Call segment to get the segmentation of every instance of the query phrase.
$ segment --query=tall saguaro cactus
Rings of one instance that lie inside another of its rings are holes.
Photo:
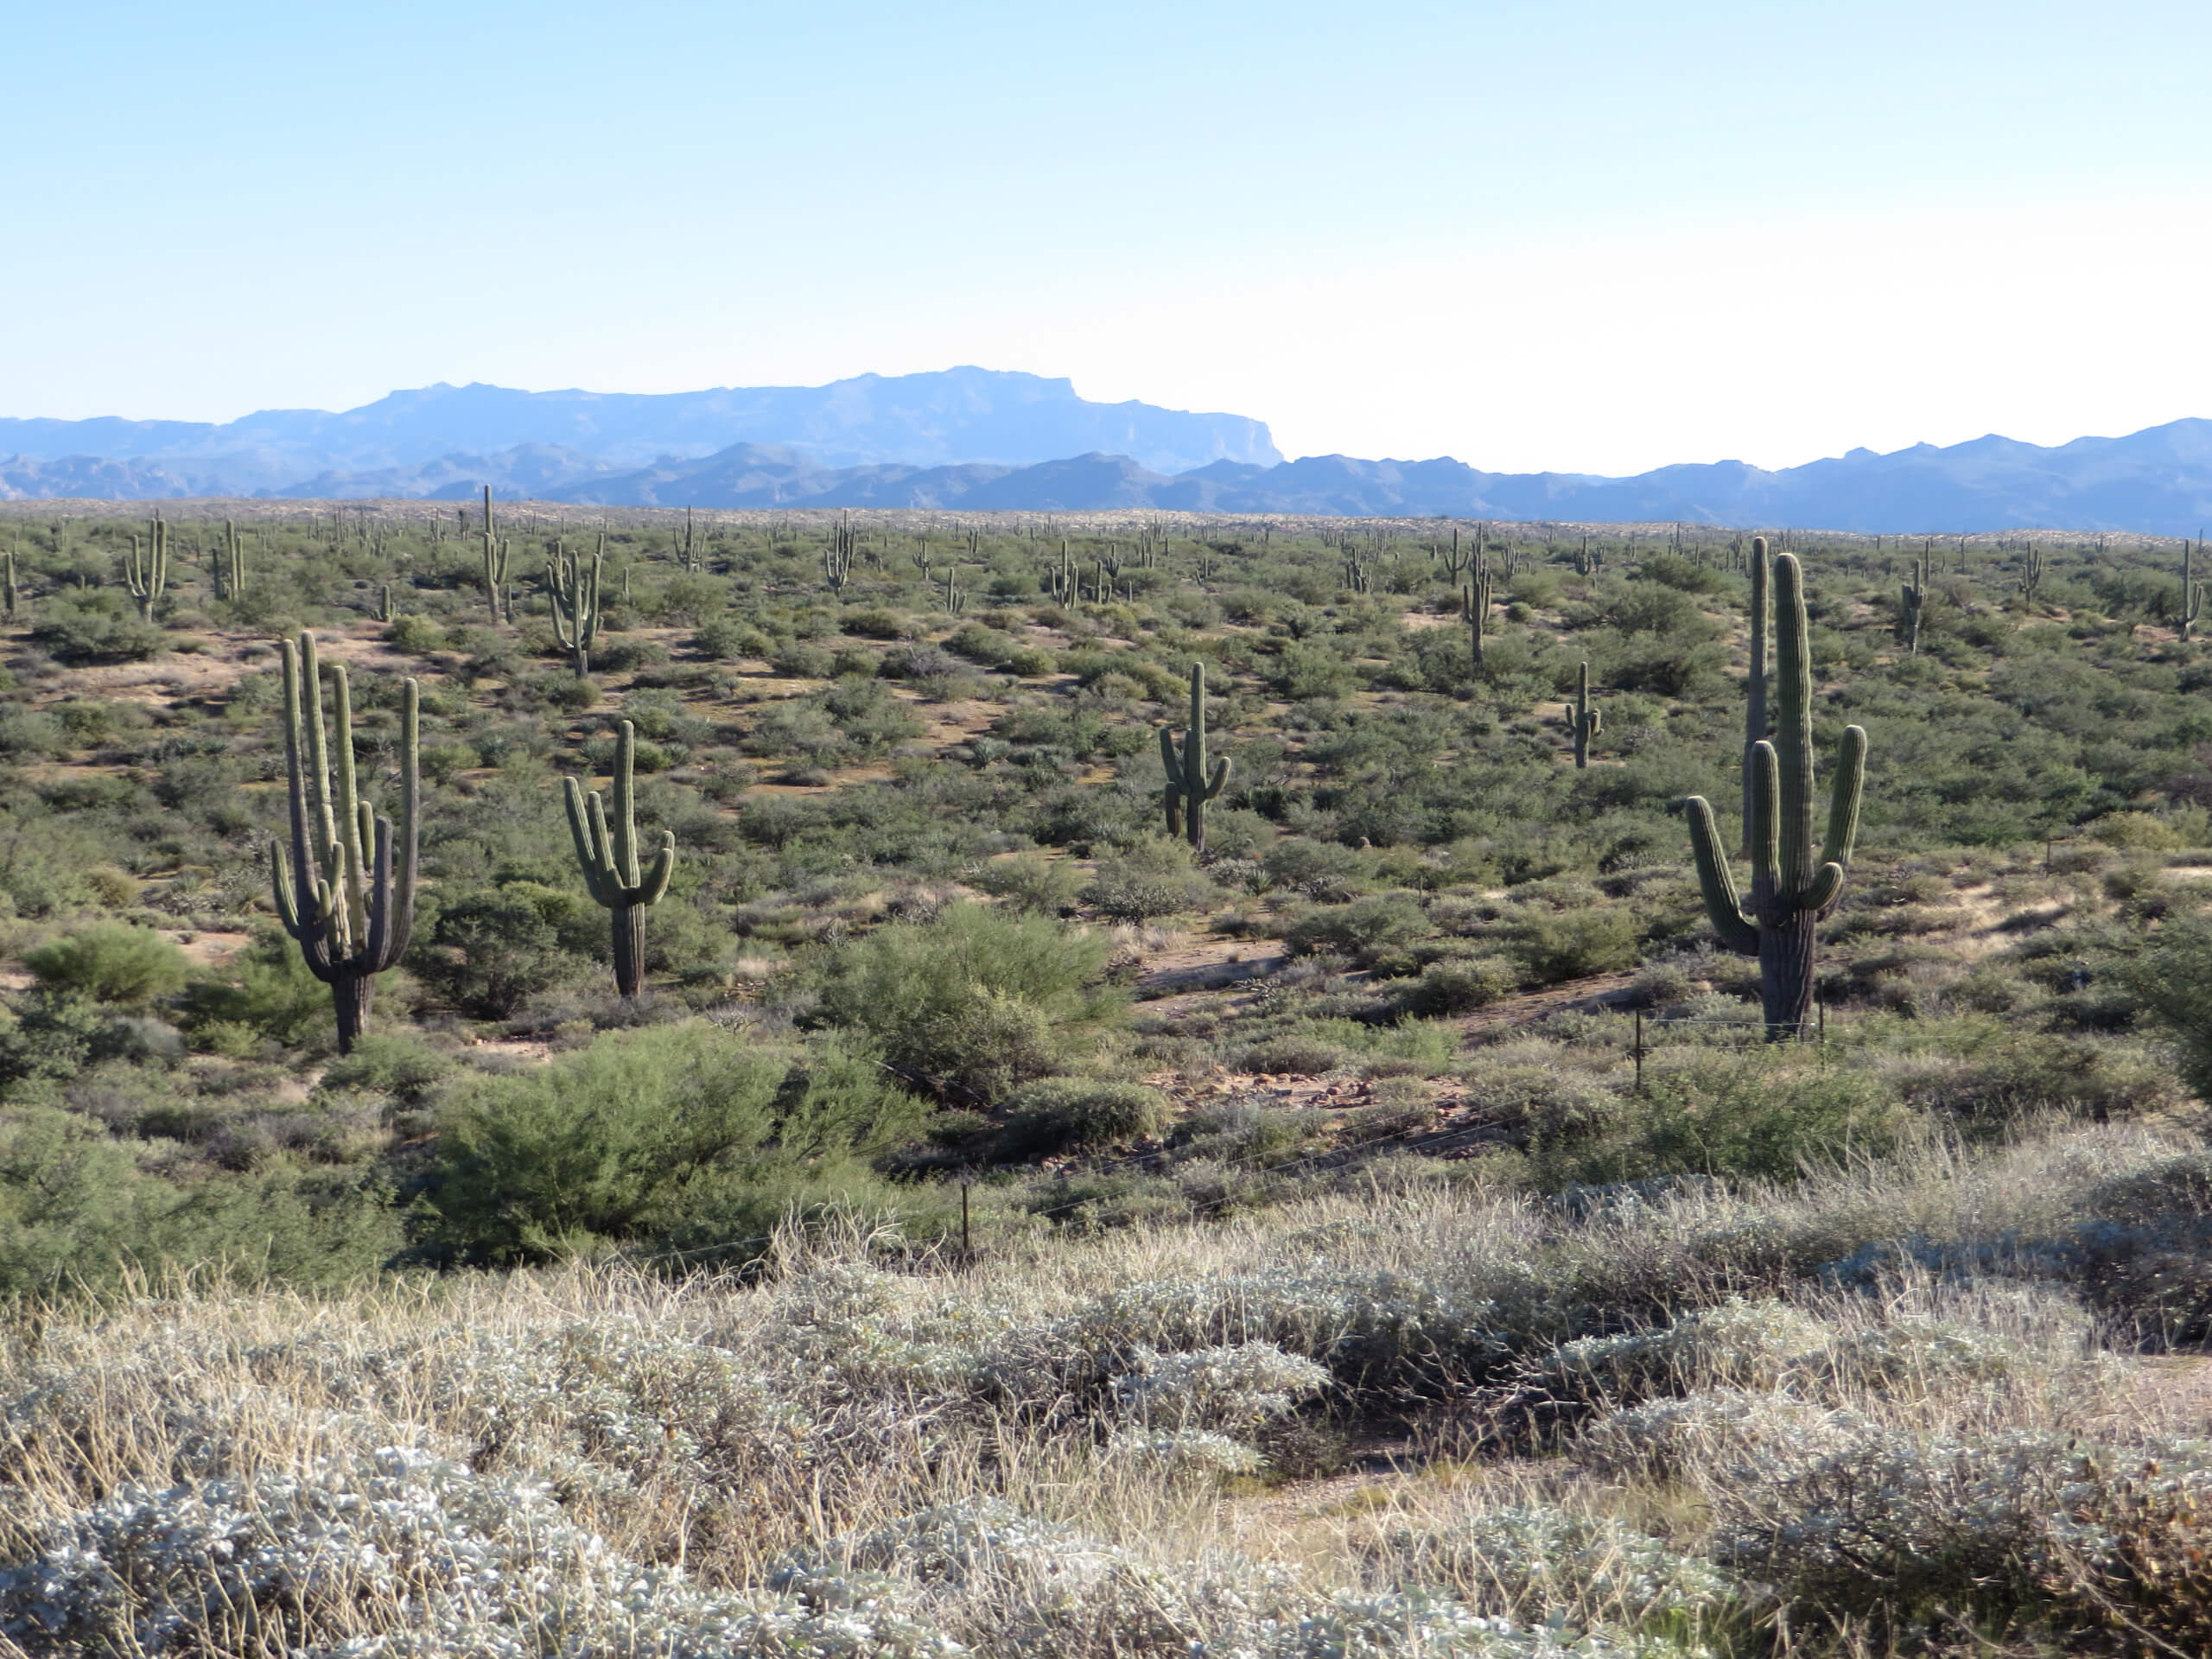
[[[601,589],[604,559],[604,535],[588,563],[567,549],[565,542],[558,542],[546,568],[545,581],[556,641],[569,654],[572,668],[580,680],[589,673],[589,658],[601,620]]]
[[[1589,691],[1589,669],[1586,660],[1579,665],[1576,701],[1564,709],[1565,715],[1573,738],[1574,763],[1577,769],[1587,769],[1590,744],[1603,730],[1603,713],[1591,703]]]
[[[2183,644],[2191,641],[2194,627],[2201,616],[2204,606],[2205,585],[2195,579],[2194,569],[2196,554],[2203,546],[2202,536],[2194,548],[2184,537],[2184,556],[2181,599],[2178,617],[2178,637]],[[13,613],[12,600],[9,609]]]
[[[1231,760],[1225,756],[1208,762],[1205,728],[1205,696],[1204,664],[1194,661],[1191,669],[1188,718],[1179,756],[1172,728],[1160,728],[1160,741],[1166,774],[1165,808],[1167,834],[1184,836],[1194,849],[1203,852],[1205,845],[1204,806],[1222,793],[1231,772]]]
[[[150,522],[149,543],[142,555],[140,539],[134,535],[126,566],[126,586],[137,603],[142,619],[150,622],[167,585],[168,556],[168,526],[157,517]]]
[[[243,548],[234,520],[226,519],[224,526],[224,545],[218,556],[213,569],[214,597],[235,601],[242,596],[245,583],[245,562]]]
[[[334,785],[314,635],[302,630],[297,643],[282,645],[290,831],[289,843],[271,843],[274,899],[285,931],[298,944],[308,970],[332,988],[340,1052],[350,1052],[371,1012],[375,976],[399,962],[411,935],[416,885],[419,790],[419,692],[414,678],[404,681],[401,751],[402,816],[396,842],[391,820],[374,814],[357,788],[348,682],[343,664],[333,664],[336,731]]]
[[[1753,873],[1748,903],[1741,896],[1720,842],[1711,806],[1702,796],[1686,800],[1694,855],[1707,914],[1724,947],[1759,960],[1764,1020],[1770,1041],[1802,1036],[1811,1012],[1817,923],[1833,911],[1844,888],[1859,817],[1866,759],[1866,733],[1856,724],[1845,729],[1832,785],[1825,839],[1816,859],[1813,842],[1812,679],[1802,571],[1795,556],[1784,553],[1773,560],[1777,717],[1773,740],[1760,736],[1750,744],[1751,820],[1747,834]]]
[[[18,613],[19,597],[16,550],[11,544],[5,556],[4,570],[4,594],[5,613],[12,620]]]
[[[635,823],[633,785],[635,740],[632,721],[621,721],[609,791],[613,799],[612,821],[598,791],[586,791],[574,777],[564,779],[564,798],[577,860],[593,899],[610,911],[614,968],[620,995],[634,997],[643,987],[645,958],[642,909],[657,905],[665,894],[672,872],[676,849],[672,832],[664,831],[651,865],[641,868]]]
[[[1912,579],[1901,589],[1900,634],[1910,657],[1917,657],[1926,601],[1926,587],[1929,573],[1928,561],[1924,556],[1912,563]]]
[[[491,487],[487,484],[483,490],[482,549],[483,586],[493,624],[504,620],[512,621],[512,601],[508,588],[511,547],[496,536]]]
[[[1462,590],[1462,619],[1470,629],[1473,667],[1479,671],[1484,665],[1484,643],[1493,602],[1493,580],[1489,564],[1483,554],[1474,554],[1471,579]]]

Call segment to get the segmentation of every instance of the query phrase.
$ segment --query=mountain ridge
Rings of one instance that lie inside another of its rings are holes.
[[[480,383],[402,390],[346,411],[262,410],[224,423],[97,417],[83,421],[0,418],[0,455],[49,463],[88,455],[111,461],[143,461],[248,491],[289,489],[313,477],[393,470],[456,455],[485,455],[531,444],[571,448],[616,467],[639,467],[668,456],[700,459],[743,442],[802,447],[827,465],[939,465],[982,461],[1022,466],[1101,448],[1132,454],[1157,471],[1177,472],[1222,457],[1280,461],[1265,423],[1231,414],[1179,411],[1139,402],[1096,403],[1077,395],[1070,378],[965,366],[906,376],[861,375],[815,387],[719,388],[667,394],[601,393],[575,389],[531,393]]]

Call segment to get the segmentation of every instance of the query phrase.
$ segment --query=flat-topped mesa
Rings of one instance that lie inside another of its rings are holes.
[[[1765,1028],[1770,1041],[1802,1037],[1811,1017],[1817,923],[1834,911],[1843,892],[1859,818],[1866,759],[1866,734],[1859,725],[1845,728],[1832,785],[1826,835],[1816,859],[1813,842],[1812,679],[1802,571],[1795,556],[1784,553],[1772,561],[1777,670],[1775,736],[1752,735],[1747,746],[1749,823],[1746,836],[1754,875],[1748,903],[1740,896],[1707,799],[1694,795],[1684,801],[1702,896],[1712,924],[1726,948],[1758,959]],[[1761,585],[1754,568],[1754,594]]]
[[[587,791],[573,776],[563,779],[564,798],[577,860],[593,899],[610,911],[614,968],[619,993],[625,998],[637,996],[644,986],[645,953],[641,909],[657,905],[665,894],[673,869],[676,848],[672,832],[663,831],[652,865],[641,867],[634,813],[635,735],[632,721],[621,721],[609,788],[613,801],[612,818],[598,791]]]
[[[419,689],[413,677],[404,682],[401,763],[402,805],[396,856],[394,826],[361,798],[357,784],[348,679],[342,664],[331,666],[337,733],[334,751],[326,729],[314,634],[302,630],[297,643],[282,642],[290,836],[270,849],[274,897],[280,918],[312,974],[332,988],[340,1053],[349,1052],[364,1029],[372,1005],[375,976],[397,964],[406,950],[413,926],[419,830]]]

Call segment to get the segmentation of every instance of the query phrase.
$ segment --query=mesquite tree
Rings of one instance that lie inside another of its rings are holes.
[[[1757,736],[1747,746],[1751,817],[1746,835],[1753,872],[1749,901],[1742,899],[1719,836],[1710,804],[1700,796],[1685,802],[1700,887],[1709,918],[1726,948],[1759,959],[1764,1018],[1770,1041],[1801,1037],[1811,1014],[1817,924],[1833,911],[1843,891],[1859,817],[1866,757],[1866,733],[1853,724],[1844,734],[1833,779],[1825,842],[1816,860],[1813,842],[1812,678],[1802,574],[1796,558],[1784,553],[1773,561],[1777,712],[1774,737]]]
[[[416,882],[419,788],[419,692],[414,678],[404,681],[401,755],[402,801],[396,868],[393,824],[360,798],[357,783],[348,681],[342,664],[331,665],[336,731],[334,787],[314,635],[302,630],[297,644],[282,643],[290,833],[289,844],[272,843],[270,853],[275,902],[284,929],[297,944],[309,971],[332,988],[340,1053],[350,1052],[371,1011],[375,976],[399,962],[411,935]]]

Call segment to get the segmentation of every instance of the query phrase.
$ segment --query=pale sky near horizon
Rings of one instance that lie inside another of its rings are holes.
[[[1732,457],[1769,466],[1994,432],[2045,443],[2212,412],[2212,5],[2156,0],[1770,3],[1136,3],[1091,9],[1012,4],[501,3],[27,5],[0,12],[0,141],[13,161],[0,280],[0,415],[228,419],[260,407],[346,407],[434,380],[634,391],[821,381],[972,364],[1071,376],[1082,394],[1262,417],[1286,453],[1455,457],[1484,467],[1617,473]]]

